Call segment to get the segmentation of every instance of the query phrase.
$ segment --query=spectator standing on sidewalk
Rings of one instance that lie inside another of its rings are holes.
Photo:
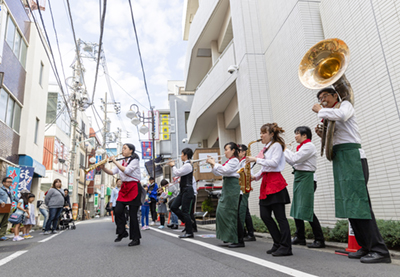
[[[65,204],[65,199],[64,194],[61,190],[61,188],[62,184],[60,179],[55,179],[53,182],[52,186],[48,192],[45,198],[45,203],[49,208],[49,218],[46,224],[45,229],[44,235],[46,235],[50,234],[50,228],[52,231],[52,233],[57,233],[56,229],[57,227],[58,220],[62,209]]]
[[[15,212],[17,214],[25,214],[26,218],[30,216],[28,205],[28,195],[23,193],[21,198],[19,199],[17,204],[17,208]],[[13,241],[20,241],[25,239],[19,235],[20,230],[20,226],[24,219],[22,218],[21,222],[14,225],[14,236]]]
[[[13,201],[18,202],[18,198],[14,195],[12,193],[10,189],[10,187],[12,184],[12,178],[10,177],[4,177],[2,181],[3,186],[0,189],[0,206],[3,207],[7,204],[11,204]],[[8,224],[8,219],[10,215],[10,213],[0,213],[0,241],[4,241],[8,239],[5,235]]]
[[[42,228],[43,233],[44,233],[46,224],[48,219],[49,213],[49,209],[45,203],[44,201],[40,204],[39,208],[39,212],[43,215],[44,218]]]
[[[144,188],[146,192],[146,196],[145,201],[141,207],[141,220],[142,226],[141,230],[148,230],[149,228],[149,209],[150,209],[149,205],[150,203],[148,191],[148,187],[149,186],[145,185],[142,187]],[[146,225],[145,223],[146,221]]]
[[[25,217],[25,219],[23,223],[23,238],[25,239],[29,239],[34,237],[29,234],[29,233],[32,227],[32,226],[36,225],[35,214],[35,208],[33,204],[32,204],[35,199],[35,195],[33,193],[29,193],[27,197],[28,198],[28,202],[29,216],[27,217]]]
[[[149,180],[150,183],[148,191],[149,191],[150,195],[150,210],[152,218],[152,223],[149,224],[151,225],[155,225],[155,223],[157,220],[157,210],[156,212],[157,194],[158,186],[155,182],[155,179],[152,177],[150,177]]]

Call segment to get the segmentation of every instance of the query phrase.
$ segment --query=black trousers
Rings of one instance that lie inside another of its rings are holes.
[[[314,212],[313,217],[313,221],[309,223],[312,229],[314,236],[314,240],[319,241],[324,241],[324,237],[322,229],[320,223]],[[305,238],[305,230],[304,221],[299,219],[295,219],[296,231],[296,235],[300,240],[304,240]],[[314,191],[315,193],[317,187],[317,183],[315,180],[314,182]]]
[[[244,236],[254,236],[254,228],[251,216],[249,210],[248,206],[246,210],[245,224],[246,228],[245,226]]]
[[[133,205],[129,205],[129,213],[130,221],[129,219],[130,225],[129,231],[130,239],[133,240],[137,240],[141,238],[141,236],[138,219],[137,220],[137,215],[139,206]],[[122,235],[126,233],[125,224],[126,226],[125,207],[127,204],[123,202],[118,201],[116,202],[115,211],[115,218],[117,226],[117,233],[118,235]]]
[[[371,252],[376,252],[385,255],[389,255],[389,252],[379,231],[372,208],[369,195],[367,190],[368,197],[369,201],[371,215],[372,219],[355,219],[349,218],[349,220],[353,229],[354,233],[356,239],[358,244],[364,249]],[[366,185],[366,187],[368,182],[369,176],[369,171],[368,166],[367,159],[361,159],[362,166]]]
[[[157,221],[157,217],[156,206],[157,200],[153,198],[150,198],[150,212],[152,219],[153,222],[156,222]]]
[[[243,243],[244,233],[244,229],[241,222],[240,217],[240,204],[242,199],[242,195],[240,195],[238,207],[237,220],[237,225],[238,241],[239,243]]]
[[[193,188],[192,186],[188,186],[182,189],[181,189],[179,194],[178,195],[174,200],[171,206],[171,210],[176,214],[181,221],[185,223],[185,227],[187,235],[188,234],[193,234],[192,223],[191,217],[190,214],[190,208],[191,204],[194,199],[194,193]],[[181,206],[181,209],[178,208]]]
[[[274,247],[280,248],[284,251],[291,251],[291,236],[289,224],[286,217],[285,208],[285,204],[282,203],[272,204],[273,205],[264,206],[260,205],[260,214],[261,218],[267,227],[273,239],[274,243]],[[274,212],[274,215],[279,225],[279,229],[272,216],[272,212]]]
[[[195,209],[197,198],[197,197],[195,194],[191,204],[191,208],[190,215],[192,222],[192,229],[197,231],[197,224],[196,219],[194,215]]]

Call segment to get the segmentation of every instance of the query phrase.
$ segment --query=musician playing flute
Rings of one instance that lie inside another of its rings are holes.
[[[285,157],[283,152],[285,144],[281,134],[285,131],[275,123],[266,123],[260,129],[260,134],[262,141],[265,146],[260,154],[256,157],[247,157],[246,162],[256,162],[262,167],[260,171],[252,177],[252,180],[258,180],[263,179],[260,188],[259,204],[260,206],[260,216],[267,227],[273,239],[274,244],[271,249],[266,252],[275,256],[287,256],[292,255],[291,236],[289,224],[285,212],[285,204],[290,203],[289,195],[286,187],[287,183],[281,173],[285,166]],[[272,211],[279,225],[279,229],[272,216]]]
[[[170,208],[178,217],[185,225],[185,229],[186,233],[178,237],[183,239],[188,238],[194,238],[193,232],[192,221],[190,215],[191,205],[193,205],[194,196],[193,181],[193,167],[190,161],[193,155],[193,151],[189,148],[184,148],[181,153],[181,159],[183,163],[181,168],[177,169],[173,160],[168,163],[172,170],[174,177],[180,177],[180,191],[178,195],[174,200]]]
[[[252,219],[249,210],[248,205],[248,201],[250,193],[244,193],[240,191],[242,198],[240,202],[239,212],[241,223],[243,227],[246,226],[246,228],[244,228],[244,241],[256,241]],[[240,158],[239,168],[244,168],[246,164],[246,155],[248,148],[247,146],[243,144],[239,144],[239,160]]]
[[[240,220],[239,213],[239,209],[241,196],[240,194],[239,173],[237,173],[239,166],[239,156],[237,143],[231,142],[224,145],[225,156],[228,160],[222,165],[215,162],[214,158],[210,157],[206,160],[212,167],[212,174],[219,176],[223,176],[223,183],[221,195],[218,204],[216,214],[216,237],[226,243],[230,242],[229,248],[246,247],[243,238],[243,227]]]
[[[367,187],[369,172],[366,156],[364,151],[361,147],[361,140],[356,119],[354,107],[349,101],[345,100],[341,102],[340,108],[333,108],[339,100],[337,92],[331,88],[324,88],[318,92],[317,97],[321,104],[317,103],[311,109],[316,113],[321,120],[327,120],[336,121],[333,137],[333,150],[332,159],[334,179],[335,199],[335,213],[337,218],[349,218],[352,227],[357,241],[361,248],[356,253],[349,253],[348,257],[354,259],[359,259],[363,263],[390,263],[391,259],[387,248],[377,226],[370,200]],[[316,133],[321,137],[321,132],[317,126]]]
[[[324,248],[325,246],[323,233],[319,221],[314,212],[314,193],[317,187],[317,183],[314,178],[317,164],[317,153],[315,145],[311,141],[312,137],[312,133],[310,128],[306,126],[300,126],[295,129],[295,141],[300,144],[296,147],[296,152],[293,152],[287,148],[284,151],[286,162],[292,166],[294,170],[293,194],[292,203],[290,214],[295,220],[296,228],[296,234],[292,241],[292,244],[306,245],[305,234],[304,220],[307,220],[311,226],[314,236],[314,243],[307,245],[310,248]]]
[[[125,227],[126,222],[125,215],[125,207],[129,205],[129,213],[130,221],[129,236],[132,241],[127,245],[131,246],[135,246],[140,244],[141,235],[137,218],[137,214],[138,210],[141,205],[141,192],[142,190],[140,182],[141,176],[139,160],[139,156],[135,152],[135,145],[127,143],[122,146],[122,154],[124,158],[121,163],[116,161],[115,156],[108,159],[116,165],[112,170],[105,168],[103,164],[100,168],[106,173],[110,175],[119,174],[122,184],[118,194],[115,209],[115,218],[117,226],[117,233],[118,235],[114,242],[120,242],[123,238],[128,237],[128,233]]]

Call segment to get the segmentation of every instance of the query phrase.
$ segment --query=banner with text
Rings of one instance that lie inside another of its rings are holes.
[[[152,141],[143,141],[141,142],[142,154],[142,159],[151,159],[152,157],[152,150],[153,144],[152,146]]]

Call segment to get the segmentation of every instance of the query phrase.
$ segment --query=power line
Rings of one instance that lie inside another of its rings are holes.
[[[103,13],[101,17],[100,26],[100,31],[99,46],[97,62],[96,66],[95,79],[93,89],[92,98],[94,102],[94,98],[96,87],[98,75],[98,71],[100,62],[102,46],[102,41],[104,30],[105,17],[106,13],[107,0],[103,0]],[[100,0],[99,4],[101,8],[101,0]]]
[[[141,54],[139,42],[136,27],[133,12],[131,1],[132,0],[129,0],[130,11],[131,13],[132,22],[136,39],[139,56],[142,70],[143,75],[143,79],[146,93],[147,93],[149,103],[150,107],[150,110],[153,111],[152,105],[151,103],[150,96],[148,91],[146,79],[145,72],[143,64],[142,56]]]
[[[51,61],[50,55],[49,55],[46,44],[44,41],[37,22],[32,10],[29,4],[27,5],[29,9],[33,19],[40,39],[42,44],[45,51],[51,67],[54,74],[57,82],[59,86],[62,93],[63,98],[68,111],[69,117],[72,118],[70,112],[63,88],[59,77],[58,72],[56,69],[56,64],[53,65]],[[48,46],[50,47],[50,42]],[[45,28],[44,24],[43,27]]]

